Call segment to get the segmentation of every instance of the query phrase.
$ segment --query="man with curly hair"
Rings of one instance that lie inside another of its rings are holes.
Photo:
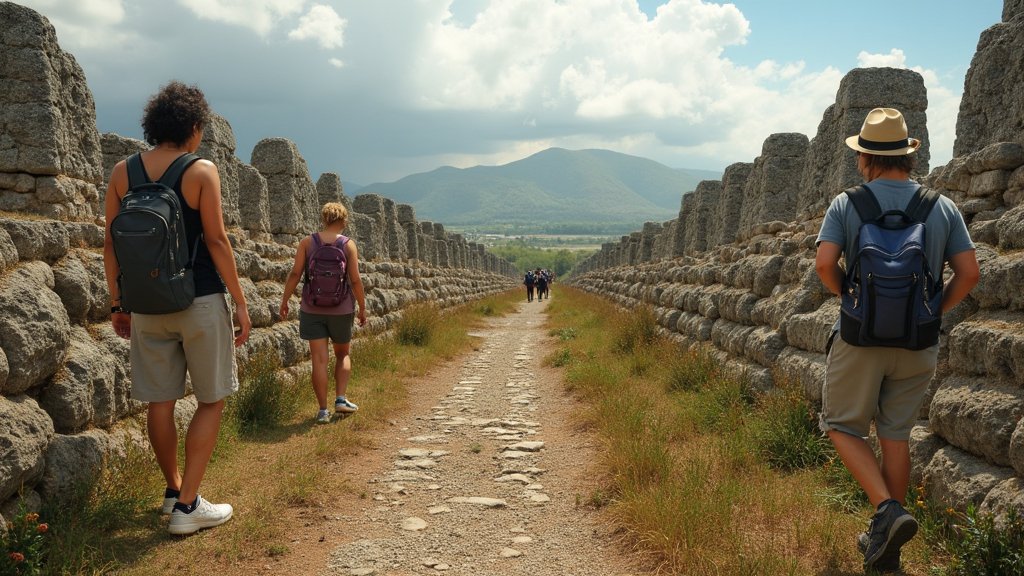
[[[112,299],[112,325],[117,335],[130,340],[130,363],[133,399],[147,402],[147,432],[166,484],[162,511],[170,515],[169,531],[173,534],[188,534],[227,522],[234,512],[230,504],[212,504],[197,493],[217,440],[225,398],[239,388],[233,348],[246,343],[252,326],[223,219],[221,186],[217,167],[209,160],[197,159],[188,166],[173,187],[181,206],[188,246],[195,246],[193,270],[196,298],[186,310],[164,314],[143,314],[122,309],[118,281],[120,271],[110,227],[129,188],[128,160],[120,161],[111,172],[105,203],[106,226],[104,260],[107,283]],[[211,111],[201,89],[172,80],[147,102],[142,121],[145,139],[153,148],[140,153],[142,168],[148,181],[155,181],[181,156],[198,150]],[[177,454],[178,436],[174,417],[176,401],[185,396],[187,371],[198,405],[186,433],[184,471],[179,470]],[[239,325],[236,334],[224,292],[230,292]]]

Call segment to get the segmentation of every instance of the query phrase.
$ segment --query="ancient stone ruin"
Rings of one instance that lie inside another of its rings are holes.
[[[122,423],[144,410],[144,404],[129,398],[128,343],[114,335],[109,323],[109,298],[102,265],[104,181],[117,161],[148,146],[139,141],[97,131],[94,100],[75,58],[61,49],[51,23],[34,11],[10,2],[0,2],[0,197],[0,525],[17,510],[19,492],[32,509],[95,472],[106,455],[121,445],[122,437],[139,433]],[[222,179],[224,212],[254,327],[249,343],[240,350],[240,361],[264,349],[275,353],[285,368],[305,366],[308,352],[298,335],[297,317],[278,318],[278,305],[299,238],[319,228],[319,208],[327,201],[342,201],[351,211],[350,235],[358,242],[371,333],[389,329],[409,305],[428,302],[446,308],[515,286],[518,275],[511,265],[436,223],[417,221],[412,207],[370,194],[349,200],[336,173],[323,174],[314,182],[296,144],[278,137],[258,142],[248,164],[237,158],[235,136],[227,120],[216,115],[204,132],[200,155],[216,163]],[[191,397],[179,403],[182,419],[196,407]]]
[[[897,107],[905,114],[911,134],[925,141],[918,155],[919,179],[953,199],[964,214],[977,248],[983,278],[970,297],[945,316],[939,368],[911,442],[915,484],[923,484],[930,495],[960,510],[971,504],[998,514],[1013,508],[1024,514],[1024,301],[1020,288],[1024,281],[1024,98],[1018,88],[1024,80],[1024,1],[1006,0],[1002,21],[983,33],[967,77],[958,120],[954,159],[928,174],[927,98],[921,76],[909,70],[857,69],[847,74],[811,141],[799,134],[774,134],[765,141],[761,155],[752,162],[729,165],[720,181],[705,181],[683,198],[678,219],[654,225],[606,245],[578,269],[573,284],[613,299],[624,306],[653,306],[660,324],[683,346],[708,348],[726,366],[758,388],[769,391],[783,379],[800,385],[809,399],[819,403],[824,371],[826,337],[838,316],[838,301],[823,287],[814,270],[815,240],[828,202],[845,188],[859,183],[854,156],[843,144],[844,137],[858,132],[866,112],[877,106]]]

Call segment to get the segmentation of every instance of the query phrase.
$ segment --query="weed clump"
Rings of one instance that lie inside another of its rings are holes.
[[[440,323],[440,314],[437,308],[431,305],[414,305],[404,310],[395,330],[395,337],[399,344],[423,347],[429,343]]]
[[[229,397],[226,410],[229,420],[240,433],[249,434],[276,427],[290,420],[297,412],[304,398],[296,384],[282,377],[280,370],[280,358],[272,350],[261,350],[253,355],[240,366],[239,373],[240,387],[237,393]]]

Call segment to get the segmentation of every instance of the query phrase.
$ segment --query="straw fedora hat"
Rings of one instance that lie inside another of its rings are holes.
[[[908,137],[908,131],[906,123],[902,115],[898,110],[891,108],[875,108],[869,112],[865,119],[859,134],[847,138],[846,143],[848,147],[859,152],[883,156],[900,156],[914,153],[921,145],[920,140]]]

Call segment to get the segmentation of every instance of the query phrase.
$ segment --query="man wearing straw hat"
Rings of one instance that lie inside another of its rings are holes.
[[[826,376],[822,391],[821,429],[829,436],[842,460],[876,508],[867,533],[860,535],[859,545],[864,553],[864,570],[894,571],[900,568],[900,548],[916,534],[918,523],[903,507],[910,475],[909,437],[937,364],[939,344],[919,350],[894,347],[853,345],[834,335],[841,329],[837,321],[826,360]],[[869,112],[859,134],[846,138],[846,145],[857,153],[857,167],[882,211],[904,210],[920,186],[910,178],[920,141],[909,137],[903,115],[893,108],[877,108]],[[979,270],[974,247],[960,211],[950,199],[940,196],[925,220],[925,252],[933,278],[941,279],[946,262],[953,273],[942,290],[941,311],[946,312],[966,297],[979,280]],[[839,258],[845,254],[848,266],[857,253],[856,245],[861,219],[847,193],[839,193],[828,208],[817,241],[816,270],[824,285],[834,294],[840,295],[846,278]],[[873,420],[882,454],[880,464],[866,439]]]

